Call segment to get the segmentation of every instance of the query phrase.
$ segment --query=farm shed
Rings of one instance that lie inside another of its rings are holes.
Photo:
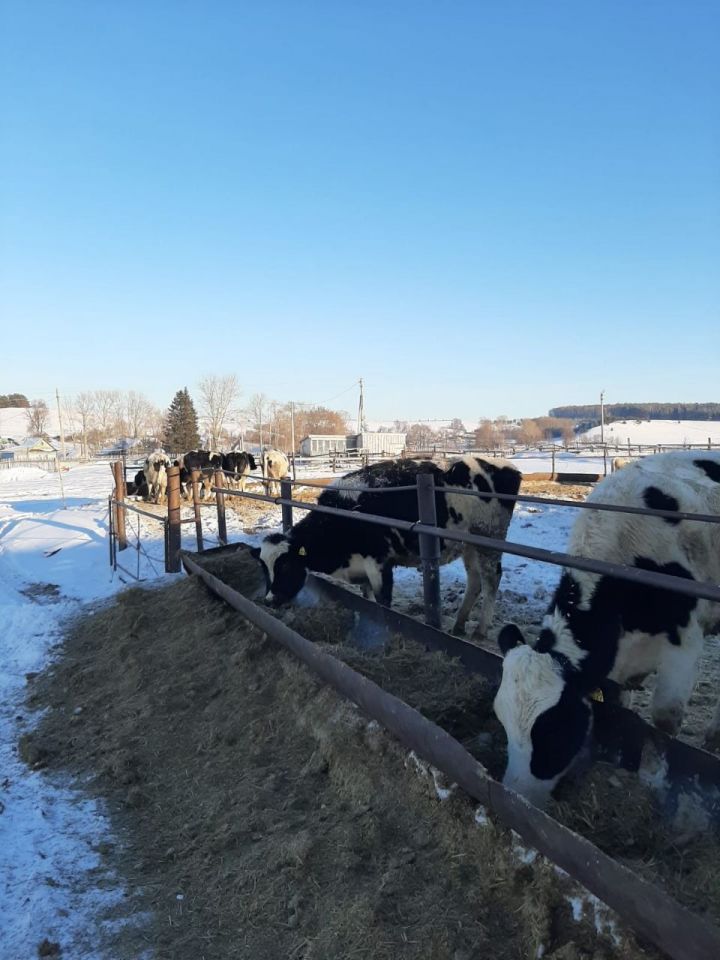
[[[309,435],[300,442],[300,454],[304,456],[315,456],[325,454],[332,452],[346,452],[348,448],[348,438],[344,435]]]
[[[300,442],[300,454],[304,456],[316,456],[331,453],[344,453],[350,451],[358,453],[384,454],[390,456],[397,456],[405,449],[406,433],[372,432],[367,431],[356,434],[346,435],[309,435]]]
[[[400,455],[406,447],[406,433],[374,432],[365,431],[358,434],[348,436],[348,449],[374,454],[384,454],[393,456]]]

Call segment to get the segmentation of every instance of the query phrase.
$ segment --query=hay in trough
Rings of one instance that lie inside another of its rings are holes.
[[[568,896],[577,890],[540,859],[534,863],[518,853],[517,839],[455,789],[443,803],[434,776],[356,710],[319,683],[305,668],[194,581],[186,580],[158,590],[134,589],[70,626],[64,655],[47,674],[32,681],[32,702],[47,708],[32,738],[38,764],[76,771],[104,799],[123,843],[105,851],[152,918],[145,927],[117,931],[109,953],[117,960],[134,957],[150,948],[157,960],[483,960],[520,960],[528,957],[638,960],[657,956],[628,939],[617,946],[596,932],[594,921],[575,923]],[[473,706],[474,684],[438,658],[419,658],[397,645],[386,658],[366,656],[366,667],[462,735],[487,718],[487,706]],[[441,686],[431,690],[433,672]]]

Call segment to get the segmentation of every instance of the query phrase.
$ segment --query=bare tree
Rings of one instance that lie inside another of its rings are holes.
[[[215,450],[219,448],[222,431],[226,419],[231,411],[232,406],[238,399],[241,392],[239,384],[235,375],[230,374],[222,377],[216,376],[207,376],[200,380],[199,385],[201,400],[201,409],[208,422],[212,449]]]
[[[124,397],[124,419],[127,425],[127,432],[130,437],[137,439],[146,434],[153,414],[153,407],[149,400],[141,393],[134,391],[129,391]]]
[[[105,442],[109,439],[116,424],[119,399],[119,391],[103,390],[93,391],[93,409],[94,427],[101,442]]]
[[[83,392],[78,394],[75,400],[74,407],[75,415],[79,423],[82,436],[83,452],[83,456],[87,459],[89,455],[88,446],[88,435],[94,426],[94,418],[95,402],[94,395],[90,392]]]
[[[44,433],[48,418],[49,412],[47,403],[43,399],[32,400],[26,412],[29,433],[33,436],[39,436]]]
[[[542,438],[542,431],[534,419],[524,419],[521,424],[518,433],[518,440],[522,443],[528,446],[537,444]]]
[[[257,442],[262,447],[267,437],[268,415],[269,402],[267,397],[261,393],[257,393],[252,396],[246,409],[246,414],[248,417],[252,431],[257,435]]]

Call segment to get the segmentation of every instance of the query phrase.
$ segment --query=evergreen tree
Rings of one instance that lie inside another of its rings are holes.
[[[165,423],[163,441],[165,449],[169,452],[180,454],[199,448],[199,440],[197,415],[187,387],[176,393],[169,408]]]

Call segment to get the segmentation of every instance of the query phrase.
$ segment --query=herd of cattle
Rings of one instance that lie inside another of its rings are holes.
[[[541,806],[562,777],[574,766],[589,740],[597,692],[634,686],[651,672],[658,674],[651,708],[654,724],[673,734],[679,730],[694,684],[704,636],[720,625],[720,604],[663,589],[565,567],[537,636],[526,639],[515,624],[505,624],[497,639],[504,658],[502,679],[494,707],[508,737],[508,763],[504,782]],[[322,491],[318,503],[343,510],[413,521],[419,520],[415,490],[384,492],[383,488],[413,486],[417,472],[432,472],[436,488],[437,526],[450,531],[464,530],[503,540],[506,535],[515,502],[495,496],[519,492],[521,475],[509,461],[487,460],[467,455],[441,467],[429,461],[387,461],[347,475]],[[325,513],[309,513],[286,534],[270,534],[252,551],[265,573],[267,603],[289,603],[304,587],[308,569],[359,584],[381,603],[391,603],[394,566],[419,564],[418,534]],[[720,584],[720,525],[668,516],[656,516],[581,509],[572,529],[567,553],[702,582]],[[673,451],[635,460],[599,482],[587,501],[684,513],[720,514],[720,452]],[[453,629],[461,634],[481,590],[484,600],[475,637],[488,635],[501,573],[500,552],[442,539],[441,563],[462,555],[467,575],[466,592]],[[720,734],[720,706],[707,732],[712,739]],[[469,490],[486,496],[466,496]]]
[[[244,452],[215,453],[210,451],[191,451],[172,461],[161,449],[148,456],[142,469],[137,472],[133,481],[126,482],[127,494],[159,504],[167,498],[167,469],[172,465],[180,467],[180,480],[182,496],[186,499],[192,498],[192,472],[199,471],[200,496],[208,499],[216,471],[224,471],[226,485],[244,491],[246,478],[260,467],[265,491],[271,496],[278,496],[280,492],[280,480],[288,474],[289,464],[287,457],[279,451],[270,449],[263,452],[257,461],[252,454]]]

